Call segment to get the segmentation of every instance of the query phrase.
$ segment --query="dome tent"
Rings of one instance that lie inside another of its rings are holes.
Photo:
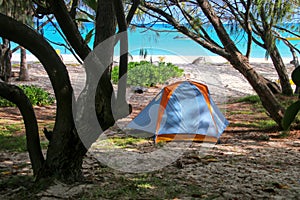
[[[190,81],[182,81],[167,86],[161,90],[159,94],[127,125],[127,128],[136,130],[152,134],[155,142],[166,141],[187,141],[210,142],[215,143],[221,135],[229,123],[225,118],[211,98],[207,86],[198,82]],[[140,133],[135,131],[133,132]]]

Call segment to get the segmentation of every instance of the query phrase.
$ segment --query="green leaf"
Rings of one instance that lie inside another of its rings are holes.
[[[170,63],[167,64],[162,62],[157,64],[159,65],[157,66],[147,61],[142,61],[140,62],[130,62],[128,65],[128,76],[127,83],[128,85],[141,86],[148,86],[148,87],[156,85],[158,83],[164,83],[169,79],[173,77],[179,77],[183,75],[183,71],[182,69],[178,69],[178,67]],[[115,66],[112,71],[112,77],[113,83],[117,83],[118,81],[118,68],[119,67]]]
[[[300,101],[298,100],[299,101],[295,102],[288,107],[286,111],[282,120],[282,128],[283,126],[284,130],[287,130],[290,126],[291,124],[294,120],[300,109]]]
[[[298,86],[300,86],[300,67],[296,67],[298,68],[294,69],[294,71],[293,71],[291,76],[294,83]]]
[[[85,38],[85,42],[87,45],[90,41],[93,35],[93,33],[94,29],[91,29],[87,34]]]
[[[24,92],[30,101],[32,105],[40,105],[38,106],[47,105],[51,105],[53,102],[54,104],[54,98],[50,96],[50,94],[41,88],[39,88],[35,86],[29,86],[23,85],[25,86],[20,86],[20,87]],[[6,107],[15,106],[15,105],[5,99],[4,99],[0,97],[0,107]]]
[[[3,0],[0,0],[0,7],[3,3]]]

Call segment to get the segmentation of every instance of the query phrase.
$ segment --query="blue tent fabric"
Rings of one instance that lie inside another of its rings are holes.
[[[137,117],[128,124],[128,128],[133,129],[140,130],[144,132],[152,133],[156,137],[170,135],[194,135],[192,134],[198,135],[209,136],[218,139],[221,135],[229,123],[223,115],[210,96],[210,95],[206,86],[200,83],[189,81],[182,81],[184,82],[179,82],[166,87],[145,107]]]
[[[155,133],[158,116],[157,114],[159,109],[160,109],[160,105],[162,93],[162,91],[145,107],[133,121],[132,120],[128,126],[128,128],[135,129],[150,133]]]

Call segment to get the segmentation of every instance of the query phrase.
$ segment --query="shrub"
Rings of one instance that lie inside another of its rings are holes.
[[[242,103],[240,102],[250,103],[254,104],[259,103],[261,102],[259,96],[257,95],[248,95],[250,96],[246,96],[241,98],[236,101],[237,102]]]
[[[146,86],[148,87],[153,86],[157,84],[163,84],[169,79],[173,77],[179,77],[183,75],[184,70],[180,69],[176,66],[171,63],[159,62],[157,66],[147,61],[142,61],[140,62],[130,62],[128,65],[128,71],[127,76],[128,74],[127,83],[128,85],[141,86]],[[118,80],[119,67],[117,66],[113,68],[112,73],[112,79],[115,84],[119,81]]]
[[[23,85],[24,86],[20,86],[20,87],[24,92],[34,107],[36,105],[40,106],[49,105],[51,105],[53,102],[54,104],[54,98],[50,96],[50,94],[43,89],[32,85],[33,86],[29,86]],[[15,104],[14,104],[9,101],[5,99],[0,97],[0,107],[8,107],[15,106]]]
[[[284,130],[288,130],[295,119],[297,119],[297,116],[300,110],[300,94],[298,91],[298,100],[293,103],[287,108],[283,118],[282,121],[282,126]],[[297,66],[292,73],[292,79],[294,83],[295,83],[297,87],[300,87],[300,66]]]

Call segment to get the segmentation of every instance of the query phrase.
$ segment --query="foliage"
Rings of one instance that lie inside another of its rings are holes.
[[[124,148],[128,146],[129,145],[135,145],[141,142],[146,142],[147,140],[141,138],[129,137],[112,137],[114,138],[109,138],[109,142],[113,143],[113,144],[122,148]]]
[[[287,109],[282,120],[282,126],[284,130],[288,130],[293,122],[295,120],[298,113],[300,109],[300,96],[299,94],[298,100],[290,105]],[[297,67],[292,73],[292,79],[294,83],[298,86],[300,86],[300,78],[299,80],[300,74],[300,67]]]
[[[4,118],[0,119],[0,152],[23,152],[27,151],[26,137],[25,134],[25,127],[22,121],[18,122],[18,118],[11,120],[13,119],[2,119]],[[45,127],[49,130],[53,130],[54,122],[50,122],[47,120],[43,120],[40,124],[41,127]],[[42,148],[43,149],[47,149],[48,144],[49,144],[48,140],[44,137],[44,135],[41,130],[40,133],[42,137],[41,138],[40,144]]]
[[[280,135],[279,133],[278,138],[286,138],[290,136],[291,135],[289,131],[280,131]]]
[[[300,100],[295,101],[295,97],[289,97],[282,95],[278,95],[280,96],[277,96],[281,103],[281,104],[286,110],[284,117],[282,121],[282,126],[284,130],[288,130],[292,122],[296,120],[297,124],[299,121],[298,113],[300,109]],[[230,113],[233,114],[243,114],[252,115],[265,112],[265,110],[262,105],[259,96],[255,95],[250,95],[238,99],[233,102],[243,103],[241,102],[252,104],[256,106],[254,111],[245,110],[241,110],[233,112]],[[231,126],[253,127],[265,129],[270,128],[275,126],[275,125],[274,121],[270,120],[260,120],[262,121],[254,122],[248,122],[241,124],[231,124]],[[293,73],[292,78],[295,77],[295,73]]]
[[[298,68],[294,69],[294,72],[293,70],[291,77],[292,75],[292,79],[295,85],[300,86],[300,77],[299,79],[300,75],[300,67],[296,67]]]
[[[272,27],[272,25],[277,23],[283,21],[285,16],[287,16],[292,11],[293,7],[292,8],[293,3],[289,1],[285,1],[279,0],[280,1],[262,0],[255,0],[253,4],[256,8],[252,10],[257,12],[258,17],[263,16],[264,16],[263,19],[265,21],[261,22],[264,23],[268,22]]]
[[[290,126],[291,124],[295,119],[300,109],[300,102],[299,100],[297,101],[292,104],[287,108],[286,112],[282,121],[282,125],[285,130],[287,130]]]
[[[253,104],[255,103],[259,103],[261,102],[259,96],[257,95],[248,95],[250,96],[243,97],[237,100],[236,102],[240,102],[253,103]]]
[[[95,12],[96,12],[97,8],[97,1],[95,0],[83,0],[84,5],[85,4],[91,9]]]
[[[52,105],[50,104],[54,103],[54,98],[50,96],[50,94],[43,89],[35,86],[28,86],[24,85],[19,87],[24,91],[25,94],[29,99],[32,105],[44,106],[45,105]],[[14,104],[5,99],[0,97],[0,107],[8,107],[15,106]]]
[[[32,25],[32,16],[33,12],[32,7],[32,1],[28,1],[10,0],[0,0],[0,13],[2,13],[11,17],[12,17],[17,20],[20,21],[29,25]]]
[[[275,122],[272,120],[265,119],[261,119],[261,120],[256,122],[250,121],[238,122],[232,123],[228,126],[233,127],[251,128],[256,128],[262,130],[270,129],[274,127],[276,127],[276,122]],[[259,113],[263,116],[264,116],[263,113]]]
[[[80,11],[76,14],[81,17],[79,17],[75,19],[82,27],[84,27],[84,23],[79,23],[82,22],[95,23],[96,17],[95,15],[97,10],[97,1],[95,0],[83,0],[82,3],[81,7],[76,8]],[[93,36],[95,33],[95,28],[92,28],[86,35],[84,40],[87,45],[91,40]]]
[[[142,61],[140,62],[130,62],[128,65],[128,78],[127,83],[128,85],[141,86],[147,86],[147,87],[165,83],[167,80],[173,77],[179,77],[183,75],[183,70],[172,64],[171,63],[159,62],[158,65],[153,64],[147,61]],[[112,77],[113,83],[117,83],[118,79],[119,67],[117,66],[113,68],[112,73]]]
[[[21,123],[18,123],[14,124],[10,124],[4,125],[0,127],[0,142],[1,146],[0,147],[0,151],[19,152],[23,152],[27,151],[26,140],[26,136],[23,134],[25,130],[24,129],[24,125]],[[40,145],[44,148],[46,148],[48,141],[42,141]]]
[[[285,96],[279,96],[279,98],[283,107],[287,107],[284,117],[282,121],[282,126],[284,130],[288,130],[293,122],[294,121],[298,119],[297,116],[300,109],[300,100],[295,101],[297,102],[292,102],[294,98],[288,97],[290,98],[282,98]],[[243,97],[236,100],[235,102],[239,102],[239,103],[243,102],[253,104],[260,104],[261,106],[261,102],[259,96],[255,95],[248,95],[250,96]],[[266,127],[264,128],[275,126],[274,122],[270,122],[263,124],[265,122],[254,123],[256,124],[250,123],[246,126],[253,127]],[[292,76],[293,81],[300,83],[299,80],[296,80],[296,76],[300,77],[300,69],[296,68],[293,73]],[[239,111],[235,114],[250,114],[246,112],[248,111]]]
[[[256,19],[253,26],[254,33],[259,33],[259,36],[263,39],[266,50],[267,50],[266,55],[268,57],[270,52],[274,49],[276,45],[276,41],[278,38],[278,32],[273,30],[274,28],[285,21],[290,21],[289,18],[293,16],[293,11],[295,7],[292,2],[288,1],[278,0],[280,1],[264,0],[255,0],[253,4],[252,3],[252,8],[251,12],[253,13],[252,20]]]
[[[19,132],[21,129],[22,128],[18,125],[7,125],[0,128],[0,138],[1,146],[0,150],[13,151],[23,152],[26,151],[26,146],[25,141],[26,139],[24,135],[20,136],[13,136],[13,133]]]

